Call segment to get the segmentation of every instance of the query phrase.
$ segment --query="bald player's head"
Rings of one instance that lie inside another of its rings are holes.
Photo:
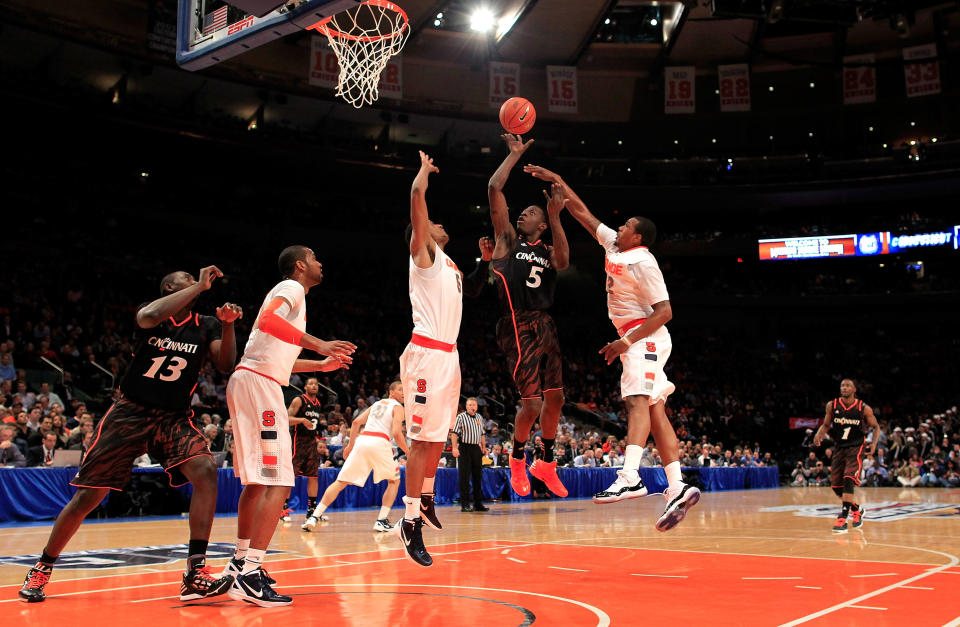
[[[163,277],[160,284],[161,290],[161,297],[181,290],[194,283],[193,277],[188,272],[182,271],[174,271]]]

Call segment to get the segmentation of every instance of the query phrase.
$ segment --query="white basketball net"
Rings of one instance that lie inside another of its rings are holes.
[[[380,77],[390,58],[401,51],[410,33],[406,15],[398,6],[384,0],[369,0],[353,8],[339,13],[312,27],[325,34],[339,61],[340,69],[336,94],[357,108],[373,103],[379,96],[378,86]]]

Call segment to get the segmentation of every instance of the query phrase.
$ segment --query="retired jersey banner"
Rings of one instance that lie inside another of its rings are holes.
[[[489,103],[491,107],[498,108],[508,99],[519,95],[520,65],[516,63],[496,62],[490,62],[489,67],[490,72],[489,95]]]
[[[718,73],[720,97],[720,111],[725,112],[749,112],[751,108],[750,77],[749,64],[718,65]]]
[[[852,104],[871,103],[876,101],[876,75],[875,56],[871,54],[844,57],[843,80],[843,104]]]
[[[929,44],[903,49],[906,92],[907,97],[916,97],[941,93],[941,86],[936,44]],[[922,59],[931,59],[924,63]]]
[[[308,81],[310,85],[322,87],[333,88],[337,87],[340,68],[337,57],[333,50],[329,48],[324,37],[311,37],[311,54]]]
[[[547,77],[548,111],[556,113],[578,113],[578,91],[576,66],[547,66]]]
[[[403,89],[402,58],[398,55],[390,58],[386,66],[381,74],[378,86],[380,96],[393,99],[402,99]]]
[[[695,66],[671,66],[664,69],[665,85],[665,114],[686,114],[695,112]]]

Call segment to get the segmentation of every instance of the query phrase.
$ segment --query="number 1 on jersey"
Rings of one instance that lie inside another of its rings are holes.
[[[161,356],[152,359],[153,365],[142,375],[147,378],[158,378],[163,381],[175,381],[180,378],[182,371],[188,364],[187,360],[177,356],[169,356],[169,361],[166,365],[166,371],[161,373],[160,370],[164,365],[164,361],[168,360],[168,356]]]
[[[847,440],[852,427],[847,426],[844,430],[841,439],[843,440]]]

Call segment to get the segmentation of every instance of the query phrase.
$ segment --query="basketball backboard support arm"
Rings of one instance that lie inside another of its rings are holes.
[[[204,6],[203,0],[179,0],[178,10],[177,63],[184,69],[193,71],[205,68],[282,37],[307,28],[325,18],[360,4],[360,0],[302,0],[298,2],[289,2],[284,6],[261,17],[246,15],[241,19],[205,34],[203,30],[204,15],[200,8]]]

